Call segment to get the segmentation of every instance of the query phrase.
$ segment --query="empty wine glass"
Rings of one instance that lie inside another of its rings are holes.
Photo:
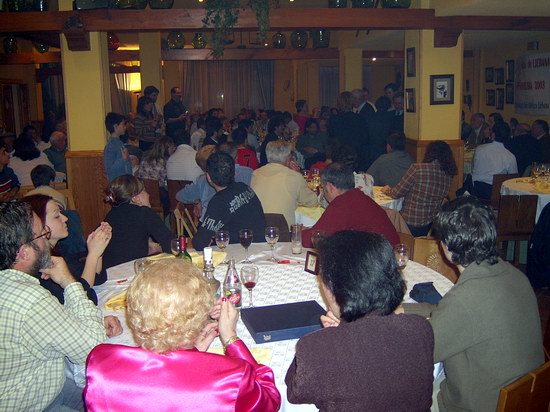
[[[253,231],[250,229],[241,229],[239,232],[239,240],[241,245],[245,248],[246,256],[245,260],[242,261],[242,263],[253,263],[249,260],[248,255],[248,249],[252,242],[253,238]]]
[[[249,293],[249,308],[254,307],[253,303],[253,299],[252,290],[256,285],[258,281],[259,277],[259,268],[256,266],[243,266],[241,269],[241,280],[244,286],[248,289]]]
[[[179,239],[177,238],[171,240],[171,251],[173,255],[177,256],[179,253]]]
[[[144,271],[149,264],[146,258],[139,258],[134,261],[134,273],[137,275]]]
[[[279,238],[279,229],[276,227],[267,227],[265,230],[265,237],[268,244],[271,248],[271,257],[269,260],[273,262],[279,261],[275,258],[274,253],[274,248]]]
[[[218,230],[215,237],[216,244],[221,251],[224,252],[226,247],[228,246],[230,240],[230,236],[228,231],[224,230]],[[228,262],[227,258],[220,264],[228,264]]]
[[[408,247],[404,244],[398,244],[394,246],[394,251],[398,267],[399,270],[403,270],[406,266],[408,262],[409,258],[409,252]]]

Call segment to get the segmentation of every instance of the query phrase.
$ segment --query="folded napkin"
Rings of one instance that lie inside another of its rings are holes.
[[[415,284],[410,293],[409,296],[417,302],[420,303],[424,303],[437,304],[442,298],[442,297],[433,285],[433,282],[425,282],[421,283]]]
[[[267,348],[253,347],[255,348],[249,348],[250,351],[257,363],[267,365],[270,361],[272,357],[272,350]],[[207,352],[217,354],[224,355],[223,348],[216,347],[214,348],[210,347]]]
[[[114,311],[125,310],[126,306],[126,301],[127,289],[124,290],[124,291],[117,294],[108,300],[104,305],[105,309]]]

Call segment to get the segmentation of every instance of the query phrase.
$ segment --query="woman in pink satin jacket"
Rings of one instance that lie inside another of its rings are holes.
[[[245,345],[235,333],[238,314],[233,305],[224,299],[212,309],[213,300],[207,282],[197,268],[178,259],[157,261],[136,277],[128,289],[127,300],[127,320],[136,342],[140,347],[104,344],[98,346],[90,353],[87,363],[87,383],[84,393],[87,411],[274,411],[278,410],[281,402],[280,394],[275,385],[272,369],[257,363]],[[225,349],[225,356],[205,352],[219,332],[220,339]],[[209,316],[220,320],[208,323]]]

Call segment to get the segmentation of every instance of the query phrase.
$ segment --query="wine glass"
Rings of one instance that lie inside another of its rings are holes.
[[[408,247],[404,244],[398,244],[394,246],[394,251],[398,267],[399,270],[403,270],[406,266],[408,262],[409,258],[409,252]]]
[[[259,268],[256,266],[243,266],[241,269],[241,280],[244,286],[248,289],[249,293],[249,303],[248,308],[254,307],[253,303],[253,299],[252,290],[256,286],[259,276]]]
[[[242,263],[253,263],[249,260],[248,255],[248,249],[252,242],[253,238],[253,231],[250,229],[241,229],[239,232],[239,240],[241,245],[245,248],[246,256],[245,260],[242,261]]]
[[[326,237],[326,233],[324,231],[318,230],[314,230],[312,233],[311,240],[313,247],[313,248],[317,249],[318,246],[321,241]]]
[[[177,238],[171,240],[171,250],[172,254],[176,256],[178,255],[180,250],[179,243],[179,239]]]
[[[265,230],[265,237],[268,244],[271,248],[271,257],[269,261],[275,262],[279,261],[275,258],[274,253],[274,248],[279,238],[279,229],[276,227],[267,227]]]
[[[230,236],[228,231],[224,230],[218,230],[215,237],[216,244],[221,251],[224,252],[226,247],[228,246],[230,240]],[[228,264],[228,262],[227,258],[220,264]]]
[[[137,275],[144,271],[147,267],[149,264],[146,258],[139,258],[134,261],[134,273]]]

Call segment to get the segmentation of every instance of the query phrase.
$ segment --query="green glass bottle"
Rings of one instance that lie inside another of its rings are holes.
[[[185,236],[179,236],[178,240],[179,242],[179,250],[177,255],[176,256],[177,259],[181,259],[187,262],[192,263],[192,259],[190,255],[187,250],[187,247],[186,240]]]

